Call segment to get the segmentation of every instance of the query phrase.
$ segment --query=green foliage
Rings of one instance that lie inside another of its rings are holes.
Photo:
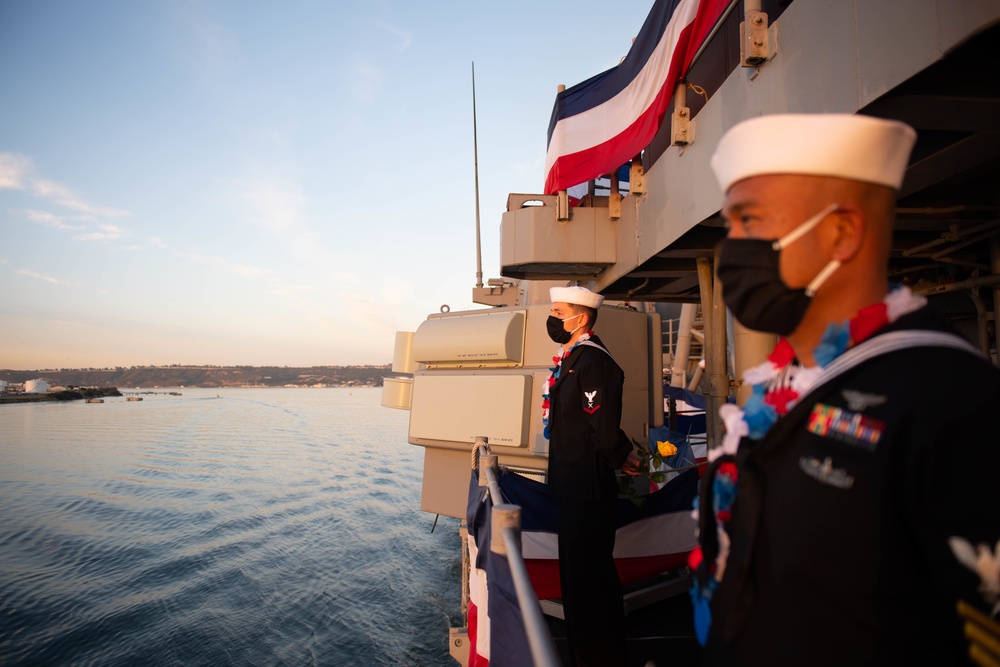
[[[638,477],[643,477],[661,485],[666,479],[667,471],[657,469],[663,465],[664,458],[659,451],[655,449],[651,450],[648,445],[633,438],[632,441],[634,449],[639,458],[638,471]],[[618,479],[620,495],[628,497],[635,505],[640,506],[645,502],[644,496],[636,493],[634,486],[635,477],[622,474]]]

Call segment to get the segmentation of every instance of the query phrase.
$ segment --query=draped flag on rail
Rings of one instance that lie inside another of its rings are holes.
[[[467,513],[469,564],[469,598],[467,624],[470,649],[468,667],[503,667],[508,665],[514,667],[533,664],[525,628],[507,558],[490,551],[492,501],[487,488],[478,486],[478,475],[473,471],[470,483]]]
[[[544,193],[552,194],[614,171],[638,154],[650,143],[660,127],[676,85],[687,72],[695,55],[728,5],[730,0],[657,0],[628,53],[619,65],[565,90],[557,95],[549,126]]]
[[[689,470],[681,474],[655,493],[644,496],[646,502],[638,506],[628,499],[620,499],[614,556],[622,586],[640,581],[661,572],[686,565],[688,554],[695,545],[695,527],[691,514],[697,487],[697,471]],[[507,502],[521,506],[523,553],[530,577],[539,599],[557,599],[561,597],[558,567],[557,514],[555,500],[549,496],[546,485],[516,474],[506,474],[498,480]]]
[[[487,489],[479,487],[475,473],[470,482],[467,515],[469,554],[470,558],[468,628],[470,647],[469,667],[475,667],[531,664],[523,622],[506,558],[489,552],[491,503]],[[697,470],[691,469],[680,473],[657,491],[646,496],[640,506],[625,498],[619,500],[618,523],[614,555],[622,585],[628,585],[686,564],[688,554],[695,545],[695,527],[691,513],[697,489]],[[561,594],[559,581],[556,502],[548,493],[546,485],[518,474],[499,475],[498,482],[506,502],[521,507],[522,550],[530,578],[539,599],[559,599]]]

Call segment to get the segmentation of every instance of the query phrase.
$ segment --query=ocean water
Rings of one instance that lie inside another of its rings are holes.
[[[406,443],[408,413],[380,407],[381,389],[183,389],[180,396],[147,393],[140,402],[109,396],[102,405],[78,402],[0,405],[0,665],[456,665],[448,653],[448,627],[461,624],[458,520],[442,517],[432,534],[433,516],[418,509],[423,450]]]

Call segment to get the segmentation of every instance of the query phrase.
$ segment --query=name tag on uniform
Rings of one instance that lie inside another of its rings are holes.
[[[863,447],[870,451],[874,449],[880,440],[886,427],[884,422],[866,416],[860,413],[821,403],[817,403],[813,407],[808,421],[807,430],[815,435],[833,439],[846,444]]]

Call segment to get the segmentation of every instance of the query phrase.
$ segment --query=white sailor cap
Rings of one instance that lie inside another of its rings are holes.
[[[588,289],[580,286],[571,286],[569,287],[554,287],[550,288],[550,298],[552,303],[559,302],[580,305],[595,309],[599,308],[603,302],[604,298],[602,295],[595,293]]]
[[[901,186],[911,151],[916,139],[916,130],[902,122],[852,114],[777,114],[757,117],[742,122],[729,129],[722,137],[711,160],[711,166],[724,193],[735,183],[749,177],[773,174],[797,174],[836,177],[887,186],[898,190]]]

